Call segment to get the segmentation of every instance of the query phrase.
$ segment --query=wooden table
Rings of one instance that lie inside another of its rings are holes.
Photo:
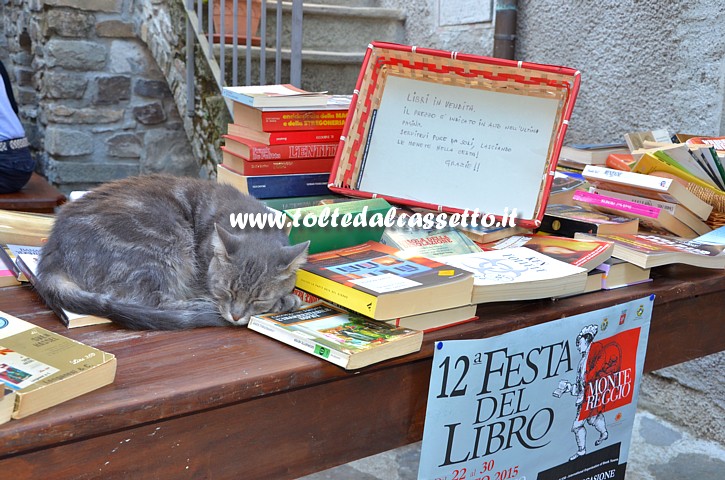
[[[0,209],[21,211],[39,213],[54,213],[55,208],[65,203],[66,197],[61,191],[49,184],[47,180],[37,173],[33,173],[27,184],[19,191],[14,193],[0,194]]]
[[[594,293],[563,299],[487,304],[479,307],[480,320],[427,334],[421,352],[349,372],[243,328],[210,328],[179,332],[133,332],[106,325],[66,330],[29,287],[0,288],[0,309],[115,354],[118,358],[118,373],[114,384],[21,420],[12,421],[0,427],[0,470],[5,478],[54,479],[102,478],[106,479],[207,478],[222,479],[293,478],[421,440],[433,346],[436,340],[482,338],[631,300],[655,292],[656,296],[645,368],[651,370],[725,350],[725,272],[672,265],[653,271],[654,282],[622,289]]]

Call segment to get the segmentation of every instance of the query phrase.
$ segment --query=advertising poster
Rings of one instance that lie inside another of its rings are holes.
[[[515,331],[494,338],[438,342],[435,347],[418,478],[424,480],[620,480],[624,477],[645,356],[654,295],[641,299]]]

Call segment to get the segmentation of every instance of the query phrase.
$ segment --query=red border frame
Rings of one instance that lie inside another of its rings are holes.
[[[349,112],[344,127],[329,179],[329,189],[336,193],[363,198],[372,198],[381,197],[392,203],[420,207],[435,211],[449,213],[463,213],[465,210],[429,203],[421,202],[368,192],[346,187],[338,187],[334,185],[336,174],[340,166],[341,157],[347,140],[359,99],[361,85],[365,79],[365,72],[375,48],[418,53],[424,55],[455,59],[487,65],[505,66],[515,68],[524,68],[571,77],[571,83],[542,78],[532,78],[524,75],[498,74],[484,70],[470,70],[467,74],[463,68],[447,67],[436,69],[430,63],[418,62],[409,66],[414,69],[434,71],[445,73],[453,71],[462,76],[477,77],[481,76],[488,79],[495,80],[502,78],[524,84],[546,84],[567,90],[561,121],[558,128],[541,199],[538,203],[538,211],[533,219],[518,219],[517,225],[527,228],[535,228],[539,226],[544,214],[562,144],[580,85],[580,74],[578,70],[566,67],[525,62],[447,51],[416,47],[384,42],[372,42],[367,49],[353,95]],[[373,68],[372,86],[368,90],[368,95],[363,100],[366,112],[358,124],[358,138],[365,138],[362,134],[371,111],[371,97],[379,77],[379,71],[382,66],[388,64],[401,64],[403,60],[393,59],[393,61],[380,61]],[[352,174],[352,168],[344,175],[343,184],[349,184]],[[351,152],[358,152],[361,146],[358,140],[351,148]],[[501,217],[497,215],[496,220],[501,221]]]

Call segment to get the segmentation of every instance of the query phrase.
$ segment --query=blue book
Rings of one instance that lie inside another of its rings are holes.
[[[280,175],[246,176],[235,172],[222,165],[217,165],[217,181],[231,185],[242,191],[259,199],[264,199],[284,197],[298,197],[324,195],[331,194],[328,188],[330,173],[298,174]]]
[[[721,245],[725,245],[725,226],[721,226],[709,232],[694,239],[693,241],[698,242],[710,244]]]

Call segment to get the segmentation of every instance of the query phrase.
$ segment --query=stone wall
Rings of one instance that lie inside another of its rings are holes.
[[[99,0],[91,2],[81,0],[3,1],[2,42],[7,46],[5,60],[13,78],[22,112],[22,120],[32,144],[39,170],[64,191],[87,188],[99,183],[140,173],[165,172],[182,175],[198,175],[205,171],[192,152],[175,100],[165,76],[156,60],[139,36],[138,2],[127,0]]]

